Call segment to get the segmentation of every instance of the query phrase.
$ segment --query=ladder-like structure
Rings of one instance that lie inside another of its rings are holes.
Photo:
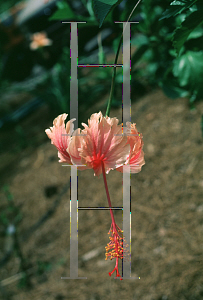
[[[131,55],[130,50],[130,27],[131,23],[140,23],[138,22],[114,22],[117,23],[123,23],[123,64],[111,65],[106,64],[102,65],[86,65],[78,64],[78,36],[77,23],[87,23],[85,22],[61,22],[64,23],[69,23],[71,28],[70,35],[70,45],[71,67],[70,94],[70,119],[75,118],[75,131],[78,127],[78,88],[77,67],[123,67],[123,84],[122,107],[122,123],[131,122],[131,110],[130,87]],[[111,208],[107,207],[78,207],[77,190],[77,183],[78,179],[77,174],[77,165],[62,165],[71,167],[71,189],[70,212],[70,277],[61,277],[61,279],[87,279],[87,277],[78,277],[78,210],[90,209],[101,210],[107,210]],[[127,245],[130,245],[130,254],[128,262],[123,260],[122,269],[122,279],[140,279],[140,277],[131,277],[131,196],[130,173],[130,166],[125,164],[123,175],[123,207],[114,207],[111,209],[118,209],[123,210],[123,229]],[[72,135],[73,129],[69,135]]]

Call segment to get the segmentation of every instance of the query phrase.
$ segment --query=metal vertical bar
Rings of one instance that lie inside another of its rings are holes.
[[[123,22],[123,79],[122,110],[122,118],[123,126],[126,126],[126,122],[131,122],[131,110],[130,87],[130,23],[126,22]],[[131,218],[130,211],[130,166],[128,165],[123,166],[123,234],[125,237],[126,242],[130,247],[131,240],[130,235],[131,237],[131,229],[130,227],[131,223],[130,216]],[[123,259],[123,278],[129,278],[131,274],[131,250],[130,255],[128,260]]]
[[[88,279],[85,277],[78,277],[78,210],[77,187],[77,166],[68,165],[66,166],[71,166],[71,189],[70,212],[70,277],[60,277],[63,279]],[[131,122],[131,110],[130,87],[130,72],[131,68],[130,63],[130,23],[139,23],[137,22],[123,22],[123,77],[122,120],[124,127],[127,122]],[[123,171],[123,229],[126,242],[130,247],[130,254],[129,261],[123,261],[123,279],[141,279],[138,277],[131,278],[131,212],[130,177],[130,165],[125,165]],[[75,118],[76,120],[75,130],[78,128],[78,90],[77,67],[78,51],[77,28],[77,23],[87,23],[85,22],[62,22],[63,23],[71,23],[71,41],[70,45],[71,57],[71,70],[70,93],[70,119]],[[69,135],[73,133],[73,127],[72,129]]]
[[[71,27],[70,36],[70,46],[71,66],[71,71],[70,90],[70,119],[74,118],[76,119],[74,125],[75,131],[78,127],[78,80],[77,76],[78,50],[78,38],[77,27],[77,23],[71,22],[70,27]]]
[[[77,201],[77,166],[71,166],[71,189],[70,212],[70,277],[74,278],[78,278],[78,213],[77,206],[78,208]],[[70,119],[75,118],[74,127],[78,128],[78,90],[77,67],[78,49],[77,28],[77,23],[73,23],[71,22],[70,26],[71,30],[70,31],[70,45],[71,67],[70,93]]]
[[[70,277],[74,279],[78,277],[78,211],[77,190],[77,166],[71,166],[71,190],[70,211]]]
[[[77,194],[78,189],[77,182],[78,177],[77,176],[77,166],[71,164],[71,188],[70,211],[70,277],[61,277],[61,279],[87,279],[87,277],[78,277],[78,201],[77,197],[78,193]],[[78,127],[78,80],[77,76],[78,54],[78,41],[77,26],[77,22],[70,22],[70,47],[71,67],[70,90],[70,119],[75,118],[75,131]],[[74,129],[72,127],[70,130],[70,135],[72,134]]]
[[[123,126],[125,126],[127,122],[131,122],[131,107],[130,88],[130,68],[131,70],[130,61],[130,25],[132,25],[128,22],[123,22],[123,87],[122,102],[123,106],[122,107],[122,118]]]

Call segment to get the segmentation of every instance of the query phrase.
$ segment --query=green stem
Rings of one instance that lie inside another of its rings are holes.
[[[120,49],[122,41],[123,33],[122,33],[119,43],[119,45],[117,51],[115,60],[114,65],[114,70],[112,78],[112,82],[111,87],[110,95],[107,108],[106,113],[105,117],[106,116],[109,116],[110,112],[111,105],[112,101],[113,95],[115,84],[116,71],[116,67],[118,59]]]
[[[115,84],[116,71],[116,67],[118,59],[120,49],[122,41],[123,34],[125,30],[127,23],[126,24],[120,39],[119,44],[117,51],[115,60],[114,65],[114,71],[113,73],[111,86],[110,95],[108,102],[106,113],[105,115],[106,117],[109,116],[110,112],[111,105],[112,101],[113,95]],[[128,18],[127,22],[128,22],[132,15],[135,9],[140,2],[142,0],[138,0],[138,1],[131,12]]]

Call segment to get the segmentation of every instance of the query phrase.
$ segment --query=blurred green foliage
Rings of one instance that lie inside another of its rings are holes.
[[[5,12],[13,6],[19,2],[19,0],[9,0],[5,1],[2,1],[0,7],[0,14]]]
[[[183,97],[187,96],[190,99],[189,104],[192,109],[195,101],[203,98],[203,92],[201,82],[203,55],[202,47],[203,37],[203,5],[202,0],[190,0],[172,1],[168,0],[164,1],[158,0],[154,1],[150,0],[146,0],[140,2],[133,14],[141,19],[138,25],[131,25],[131,33],[136,30],[137,34],[131,43],[138,48],[132,57],[131,66],[132,64],[132,75],[137,78],[144,77],[151,85],[159,85],[167,95],[172,98]],[[115,14],[120,21],[126,21],[137,1],[123,1],[125,5],[121,14],[117,7],[122,1],[91,0],[91,4],[95,15],[94,24],[97,19],[100,28],[103,23],[111,21],[113,27]],[[64,11],[61,7],[54,15],[55,19],[59,19],[64,18]],[[67,19],[73,18],[73,11],[70,12],[70,6],[67,12]],[[118,44],[119,38],[112,40],[112,46]],[[96,76],[101,79],[101,75],[98,71]],[[90,4],[87,0],[86,7]],[[78,15],[75,15],[75,19],[78,19]],[[63,1],[66,7],[67,3]]]
[[[33,95],[40,96],[49,106],[50,110],[50,114],[54,117],[64,112],[70,114],[70,68],[71,64],[70,53],[70,48],[64,46],[63,52],[58,62],[54,66],[51,72],[47,74],[46,80],[33,91]],[[88,75],[86,76],[83,75],[83,68],[78,68],[78,93],[79,125],[83,120],[81,116],[80,112],[83,112],[89,108],[97,102],[99,97],[109,92],[110,88],[110,80],[112,72],[109,68],[100,68],[100,70],[97,68],[91,68]],[[105,60],[103,51],[100,55],[100,59]],[[117,83],[121,82],[121,78],[117,77]]]
[[[136,51],[131,57],[131,93],[133,93],[133,87],[136,86],[136,94],[143,88],[142,84],[148,87],[155,87],[160,86],[167,96],[174,99],[180,97],[188,97],[190,109],[193,109],[196,101],[203,99],[203,88],[201,83],[203,72],[203,5],[202,0],[168,0],[164,1],[160,0],[144,0],[139,3],[130,19],[135,21],[139,20],[139,24],[131,24],[131,44],[136,47]],[[74,10],[70,0],[62,0],[57,2],[58,9],[54,14],[50,16],[49,20],[66,20],[85,21],[93,27],[111,27],[115,32],[119,27],[120,36],[118,34],[109,41],[111,47],[116,54],[122,30],[122,24],[114,24],[114,21],[126,21],[138,1],[114,0],[110,1],[104,0],[80,0],[86,9],[89,17],[84,17]],[[50,110],[56,115],[60,113],[69,112],[70,102],[70,61],[69,48],[64,47],[62,56],[53,68],[52,72],[47,73],[47,79],[42,84],[42,88],[37,88],[33,93],[40,95],[49,104]],[[84,111],[93,104],[103,95],[110,92],[112,72],[112,68],[89,68],[87,75],[85,77],[82,71],[83,68],[78,68],[78,81],[79,85],[78,98],[79,103],[78,108]],[[117,68],[116,83],[112,106],[120,106],[122,102],[122,68]],[[104,52],[101,43],[99,46],[99,63],[106,63]],[[86,24],[80,24],[78,31],[78,39],[80,42],[80,28],[88,25]],[[87,57],[87,63],[96,63],[90,61],[90,57]]]
[[[201,0],[163,1],[158,1],[144,0],[137,8],[137,13],[139,13],[142,19],[137,27],[139,34],[139,39],[135,39],[134,43],[138,48],[132,58],[132,67],[139,64],[144,61],[147,63],[146,67],[139,76],[147,76],[150,83],[157,84],[162,87],[164,91],[169,97],[174,98],[187,96],[190,100],[190,107],[192,108],[195,101],[203,98],[203,91],[201,81],[202,75],[203,53],[202,48],[203,36],[203,4]],[[127,0],[125,9],[126,13],[122,15],[126,21],[132,7]]]

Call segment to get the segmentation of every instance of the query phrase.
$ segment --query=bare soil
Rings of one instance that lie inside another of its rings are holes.
[[[69,277],[70,211],[70,191],[69,187],[70,177],[70,169],[58,163],[57,151],[45,134],[44,130],[52,125],[48,117],[48,110],[45,106],[23,123],[24,128],[30,128],[30,140],[37,135],[43,137],[39,146],[31,147],[12,157],[1,156],[2,163],[8,167],[2,182],[8,185],[13,196],[15,205],[20,208],[23,217],[18,226],[18,237],[22,253],[29,264],[31,287],[17,288],[18,281],[8,282],[4,280],[19,273],[20,259],[13,254],[8,262],[0,269],[2,288],[2,299],[23,300],[41,300],[45,299],[54,300],[72,299],[89,300],[107,299],[166,300],[203,300],[203,168],[202,155],[203,149],[200,122],[203,109],[203,102],[197,103],[197,109],[191,112],[188,107],[188,99],[169,100],[160,90],[155,90],[132,104],[131,111],[131,121],[137,124],[138,131],[143,134],[145,159],[145,164],[140,173],[131,175],[131,222],[131,277],[140,277],[140,280],[115,280],[107,274],[115,267],[115,261],[105,261],[105,247],[109,241],[108,231],[111,224],[110,211],[79,211],[78,235],[79,239],[79,276],[89,278],[78,280],[62,280],[61,277]],[[108,206],[102,176],[95,178],[92,170],[78,171],[78,196],[79,206]],[[107,175],[107,180],[113,206],[122,206],[122,174],[114,170]],[[102,101],[84,113],[84,122],[92,114],[100,110]],[[116,117],[122,122],[122,109],[112,109],[110,116]],[[122,211],[115,211],[115,218],[118,226],[122,228]],[[4,245],[6,238],[1,236],[0,260],[5,256]],[[47,216],[46,220],[37,226],[32,228],[55,204],[55,208]],[[7,202],[5,194],[1,190],[1,212],[5,207]],[[38,266],[40,262],[48,267],[41,267],[40,275]]]

